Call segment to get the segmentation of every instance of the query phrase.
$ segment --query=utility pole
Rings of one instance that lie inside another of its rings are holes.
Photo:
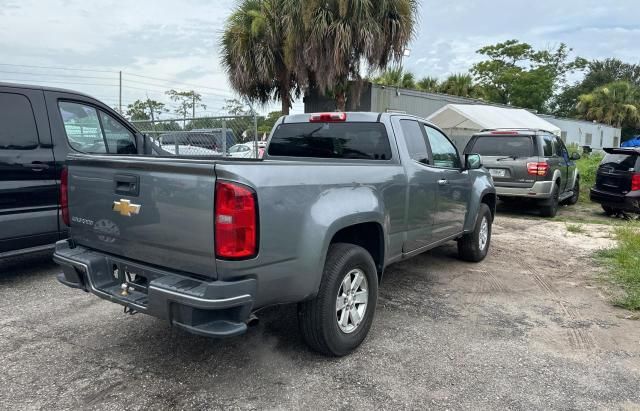
[[[122,71],[119,71],[119,111],[121,115],[122,113]]]

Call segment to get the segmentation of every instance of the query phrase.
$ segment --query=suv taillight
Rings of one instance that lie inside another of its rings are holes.
[[[67,226],[70,226],[69,212],[68,205],[68,172],[67,168],[63,168],[61,172],[60,183],[60,199],[61,213],[63,221]]]
[[[531,163],[527,163],[527,171],[529,175],[544,176],[548,173],[549,165],[545,162],[529,162]]]
[[[257,254],[258,234],[257,202],[255,192],[247,186],[235,183],[223,181],[217,181],[215,188],[215,252],[217,258],[226,259],[244,259],[253,257]]]
[[[640,191],[640,173],[634,173],[632,174],[631,187],[631,191]]]

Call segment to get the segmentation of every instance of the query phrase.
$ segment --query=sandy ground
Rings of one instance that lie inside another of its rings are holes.
[[[566,223],[499,216],[496,221],[490,256],[480,264],[462,263],[455,258],[455,243],[390,267],[380,289],[379,308],[369,337],[356,353],[341,359],[326,359],[311,352],[302,344],[295,319],[295,306],[273,307],[261,313],[259,324],[246,335],[228,340],[214,341],[172,330],[166,323],[143,315],[125,316],[120,307],[58,284],[53,277],[59,270],[46,256],[14,259],[0,265],[0,409],[154,408],[331,409],[341,408],[528,409],[640,409],[640,322],[630,313],[610,305],[608,290],[591,258],[594,249],[612,245],[608,226],[583,224],[584,234],[567,233]]]

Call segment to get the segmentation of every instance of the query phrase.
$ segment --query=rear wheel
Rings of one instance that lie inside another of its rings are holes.
[[[602,205],[602,208],[604,212],[607,216],[611,216],[617,214],[617,211],[613,208],[608,206]]]
[[[576,181],[573,188],[573,195],[566,200],[566,204],[570,205],[574,205],[578,202],[580,193],[580,184],[579,179],[576,179]]]
[[[326,260],[323,276],[317,296],[313,299],[299,304],[298,309],[298,321],[304,340],[313,349],[328,356],[344,356],[359,346],[367,335],[372,323],[377,302],[378,280],[375,264],[369,253],[361,247],[351,244],[337,243],[331,245]]]
[[[551,196],[544,204],[541,208],[540,212],[543,217],[555,217],[557,213],[559,206],[559,188],[557,184],[554,184],[553,190]]]
[[[478,262],[483,260],[487,256],[491,238],[491,234],[492,214],[487,204],[481,203],[476,220],[474,231],[465,235],[458,240],[458,252],[460,259],[472,262]]]

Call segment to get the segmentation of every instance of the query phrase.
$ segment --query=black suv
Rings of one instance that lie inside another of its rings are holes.
[[[543,216],[551,217],[555,216],[560,202],[572,205],[578,202],[580,178],[575,162],[581,156],[577,153],[569,153],[562,140],[550,132],[530,129],[500,130],[486,130],[474,135],[466,146],[465,153],[476,153],[481,155],[483,163],[492,175],[499,198],[504,201],[516,199],[532,199],[537,201],[540,206],[540,211]]]
[[[623,211],[627,212],[640,213],[640,148],[605,148],[605,155],[597,171],[595,186],[590,191],[591,200],[600,204],[605,212],[610,215]]]

